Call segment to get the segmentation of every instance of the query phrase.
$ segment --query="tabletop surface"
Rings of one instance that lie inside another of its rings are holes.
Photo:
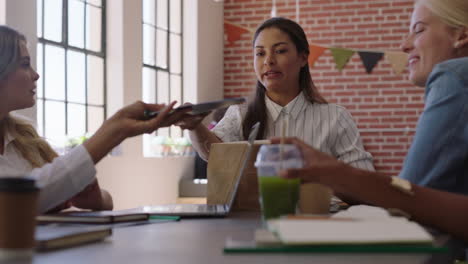
[[[36,253],[31,263],[57,264],[68,263],[174,263],[280,263],[407,263],[440,263],[440,260],[434,260],[434,257],[427,254],[379,254],[375,253],[371,254],[354,253],[350,254],[339,253],[303,254],[267,254],[263,253],[255,254],[224,254],[223,249],[226,239],[231,238],[237,240],[252,240],[255,229],[262,225],[258,214],[250,213],[238,213],[225,218],[205,218],[183,219],[178,222],[169,222],[123,227],[114,229],[112,236],[104,241],[72,248],[43,253]]]

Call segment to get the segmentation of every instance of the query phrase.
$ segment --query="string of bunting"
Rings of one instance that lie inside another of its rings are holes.
[[[317,44],[311,44],[309,47],[310,54],[308,60],[310,69],[312,68],[317,60],[321,57],[326,50],[330,50],[337,68],[340,72],[344,68],[354,54],[357,53],[362,61],[367,73],[370,74],[381,59],[385,56],[396,74],[401,74],[406,67],[408,57],[406,53],[398,51],[381,51],[359,50],[337,47],[329,47]],[[246,27],[224,20],[224,30],[227,43],[227,46],[232,46],[237,41],[241,39],[243,34],[254,32]]]

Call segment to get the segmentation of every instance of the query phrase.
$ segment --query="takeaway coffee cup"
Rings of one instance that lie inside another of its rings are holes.
[[[0,260],[16,259],[31,258],[35,244],[34,233],[36,224],[35,219],[37,212],[37,205],[39,190],[36,186],[34,179],[19,177],[13,178],[0,178]]]
[[[290,168],[303,168],[303,161],[299,149],[294,145],[273,145],[262,145],[258,152],[255,164],[257,170],[259,190],[260,195],[259,200],[261,207],[263,220],[266,220],[288,214],[295,214],[297,205],[299,199],[300,183],[300,179],[286,179],[279,177],[279,171]]]

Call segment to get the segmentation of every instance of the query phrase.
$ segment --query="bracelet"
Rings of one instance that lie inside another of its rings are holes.
[[[406,194],[410,195],[414,195],[414,192],[412,191],[412,187],[410,182],[397,176],[392,176],[391,179],[391,186]]]

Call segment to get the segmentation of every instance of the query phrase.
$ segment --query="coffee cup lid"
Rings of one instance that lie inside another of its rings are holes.
[[[0,178],[0,191],[18,192],[22,192],[37,191],[38,189],[35,183],[36,182],[34,179],[23,177],[6,177],[4,178]]]

